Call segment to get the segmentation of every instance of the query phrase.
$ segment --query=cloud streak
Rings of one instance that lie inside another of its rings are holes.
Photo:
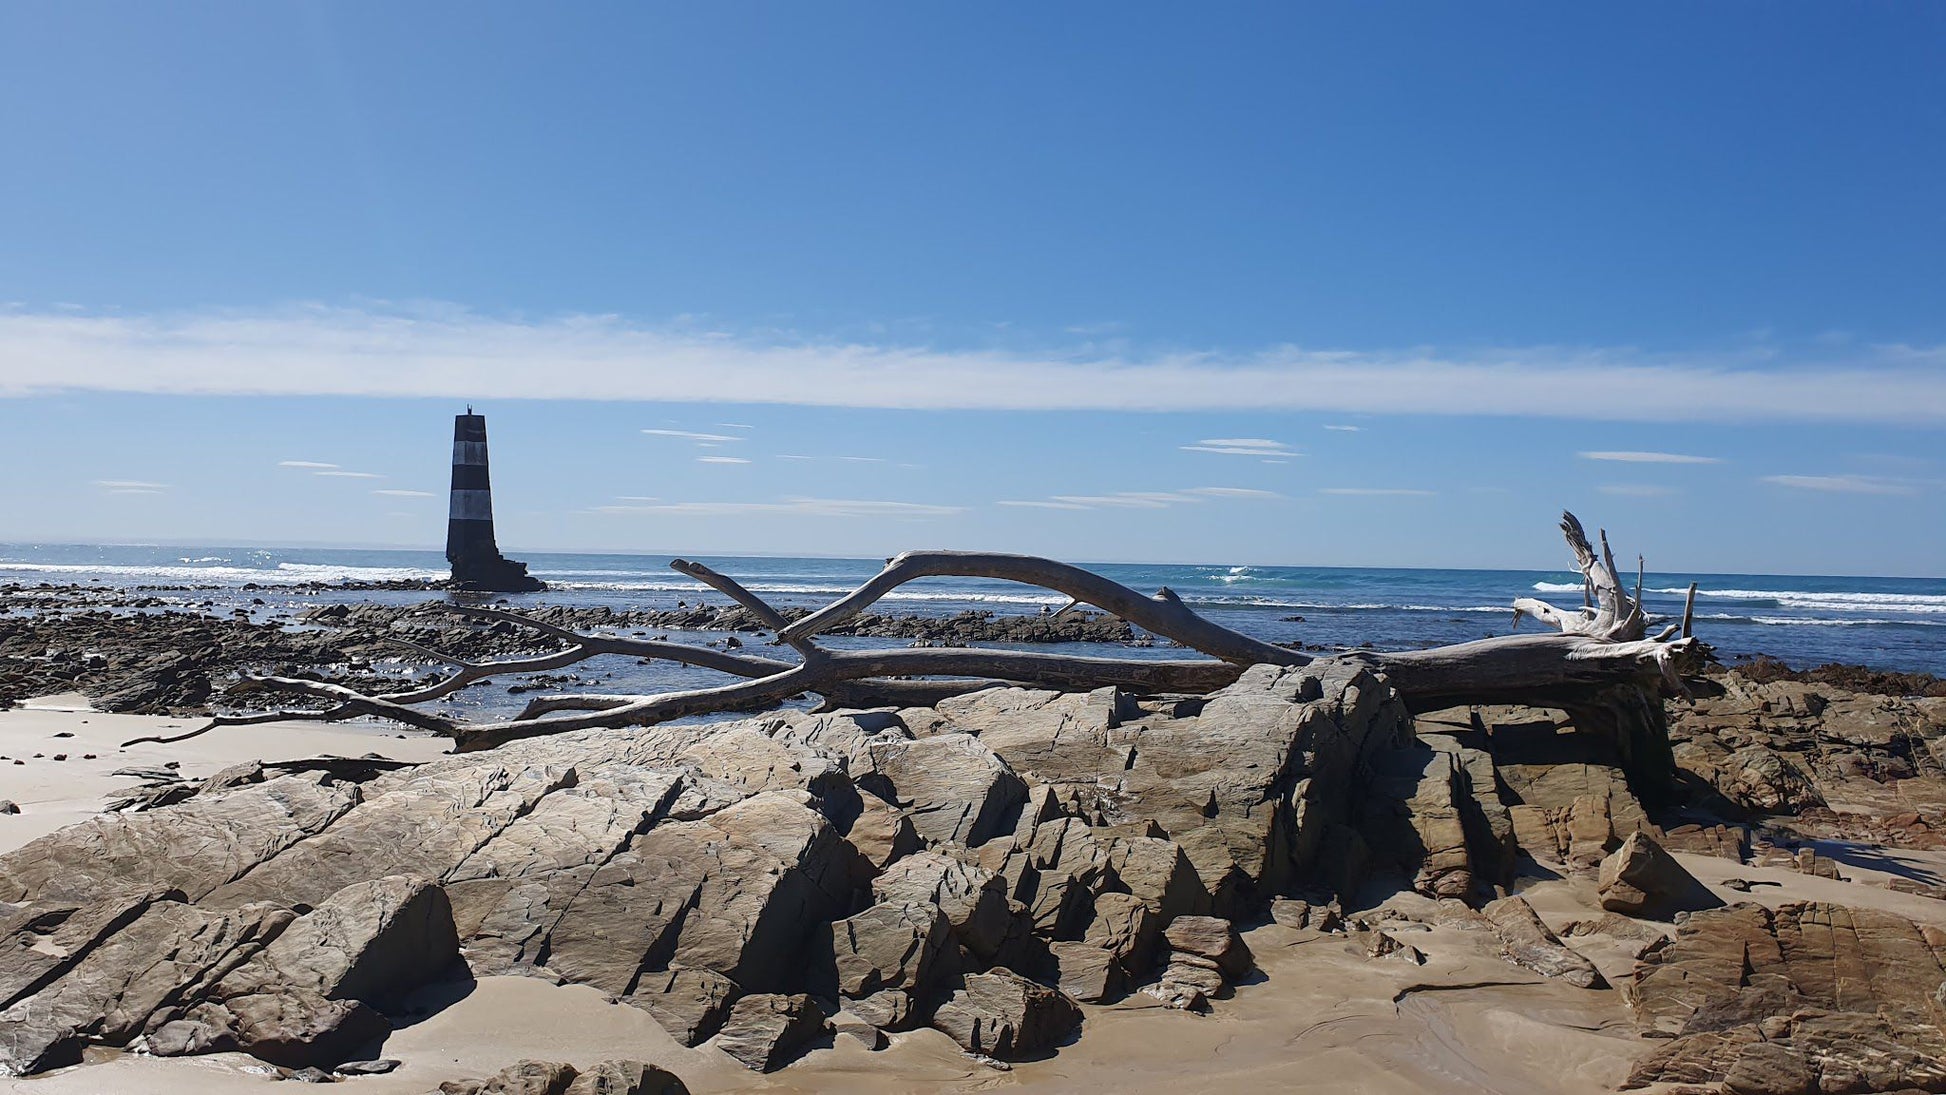
[[[1288,457],[1302,455],[1291,450],[1285,442],[1270,439],[1250,438],[1203,439],[1192,445],[1179,446],[1184,451],[1218,454],[1264,457]]]
[[[1286,497],[1273,491],[1250,488],[1222,487],[1195,487],[1174,491],[1125,491],[1099,495],[1056,495],[1044,500],[1004,500],[994,503],[999,506],[1070,510],[1127,509],[1164,509],[1175,505],[1195,504],[1212,499],[1274,500]]]
[[[1658,356],[1620,349],[1529,348],[1466,354],[1425,351],[1322,351],[1282,345],[1251,352],[1103,356],[1087,350],[1044,354],[831,342],[787,342],[634,323],[614,316],[574,315],[534,322],[485,316],[452,306],[428,306],[416,311],[309,306],[265,310],[139,315],[60,310],[0,310],[0,396],[85,391],[208,394],[730,402],[915,409],[1206,411],[1224,410],[1561,417],[1626,421],[1724,420],[1946,423],[1946,347],[1810,347],[1816,357],[1781,365],[1767,354]],[[692,440],[728,440],[733,435],[667,431]]]
[[[1842,493],[1876,495],[1907,495],[1917,493],[1912,485],[1903,482],[1859,475],[1836,475],[1822,476],[1800,475],[1771,475],[1762,477],[1763,482],[1792,489],[1831,493]]]
[[[1723,462],[1720,458],[1696,455],[1646,451],[1584,451],[1577,454],[1580,459],[1595,461],[1650,464],[1667,464],[1690,465],[1719,464]]]
[[[710,445],[741,441],[746,439],[740,436],[672,429],[656,428],[645,428],[639,432],[648,435],[690,440]]]
[[[111,494],[161,494],[170,489],[169,484],[132,480],[118,480],[94,480],[93,485]]]
[[[895,501],[829,499],[798,497],[772,502],[699,501],[653,504],[596,506],[596,512],[619,515],[648,514],[676,517],[725,517],[755,515],[868,518],[881,517],[904,518],[921,518],[949,516],[965,512],[965,507]]]

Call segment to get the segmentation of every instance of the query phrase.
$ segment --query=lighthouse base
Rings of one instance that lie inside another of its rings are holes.
[[[526,564],[506,558],[496,551],[491,553],[468,553],[452,560],[452,586],[458,590],[480,592],[512,592],[516,593],[539,592],[547,589],[546,583],[530,575]]]

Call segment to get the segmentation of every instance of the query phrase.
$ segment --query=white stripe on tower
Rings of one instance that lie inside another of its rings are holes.
[[[488,462],[486,441],[467,441],[455,440],[452,463],[456,466],[485,466]]]

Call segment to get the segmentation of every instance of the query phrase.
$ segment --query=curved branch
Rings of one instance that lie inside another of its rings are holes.
[[[788,643],[805,639],[851,618],[898,587],[916,579],[941,576],[974,577],[1013,581],[1057,591],[1205,654],[1239,666],[1255,664],[1302,665],[1312,660],[1302,654],[1243,635],[1198,616],[1166,588],[1151,598],[1085,569],[1037,557],[997,553],[931,551],[904,553],[890,561],[881,572],[838,601],[779,630],[779,640]]]
[[[229,693],[275,692],[290,693],[337,701],[338,705],[332,713],[335,718],[346,718],[361,715],[388,719],[447,736],[457,736],[458,725],[450,719],[420,711],[382,697],[368,696],[348,687],[328,682],[296,678],[267,676],[263,677],[247,677],[228,689]],[[305,712],[287,713],[283,717],[318,717]],[[275,721],[266,717],[260,721]]]
[[[197,729],[173,736],[143,736],[120,743],[120,749],[139,744],[172,744],[194,738],[221,727],[263,724],[286,721],[338,721],[353,717],[358,713],[348,703],[320,711],[284,710],[244,715],[217,715]]]
[[[805,692],[821,693],[855,682],[895,676],[951,676],[975,679],[935,683],[923,695],[956,694],[1007,682],[1076,690],[1113,686],[1156,692],[1208,692],[1234,681],[1242,669],[1224,662],[1107,659],[1005,650],[921,649],[842,651],[761,679],[708,688],[643,696],[594,695],[537,697],[512,721],[456,727],[453,735],[459,751],[483,748],[524,737],[598,727],[642,726],[686,716],[784,700]],[[885,682],[900,685],[925,685],[931,682]],[[566,710],[576,714],[541,717]]]
[[[507,611],[473,606],[454,605],[449,607],[464,614],[528,627],[545,635],[575,644],[584,650],[582,658],[611,654],[667,660],[749,678],[768,676],[792,668],[795,663],[759,655],[723,651],[712,648],[657,640],[649,640],[600,635],[586,635]],[[440,659],[450,663],[454,660],[442,655]],[[514,671],[502,668],[501,673]]]
[[[454,727],[455,751],[464,752],[494,747],[511,741],[580,729],[647,725],[687,716],[779,703],[806,690],[807,667],[799,666],[773,676],[714,687],[630,698],[618,706],[578,714]]]
[[[438,699],[478,681],[500,674],[516,674],[547,671],[573,665],[595,654],[582,645],[552,654],[532,658],[493,662],[469,662],[394,636],[388,636],[388,640],[457,667],[455,674],[416,690],[381,694],[380,698],[394,703],[409,704]]]
[[[789,627],[789,622],[774,608],[736,581],[702,564],[677,558],[669,563],[670,568],[714,588],[744,607],[768,627],[780,634]],[[809,661],[824,653],[805,637],[782,640],[798,651]]]

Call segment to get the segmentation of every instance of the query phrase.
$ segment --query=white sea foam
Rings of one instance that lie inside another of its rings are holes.
[[[1851,617],[1845,618],[1755,616],[1733,613],[1698,613],[1696,618],[1700,620],[1754,624],[1768,626],[1807,627],[1946,627],[1946,620],[1938,621],[1907,618]]]
[[[1699,597],[1749,601],[1771,601],[1782,607],[1853,612],[1868,611],[1934,614],[1946,614],[1946,595],[1889,593],[1880,592],[1717,589],[1699,591]],[[1686,595],[1686,588],[1658,588],[1652,592]]]
[[[256,583],[261,584],[294,584],[440,579],[446,576],[445,572],[405,567],[364,567],[340,565],[280,563],[274,569],[231,566],[192,566],[0,562],[0,574],[15,573],[110,578],[137,584],[185,583],[204,584]]]
[[[1889,612],[1923,614],[1946,614],[1946,594],[1918,594],[1854,591],[1763,590],[1740,589],[1698,589],[1699,599],[1769,602],[1783,608],[1848,612]],[[1583,588],[1578,584],[1543,582],[1533,583],[1534,590],[1553,593],[1578,592]],[[1688,592],[1687,587],[1651,587],[1645,592],[1684,597]]]

